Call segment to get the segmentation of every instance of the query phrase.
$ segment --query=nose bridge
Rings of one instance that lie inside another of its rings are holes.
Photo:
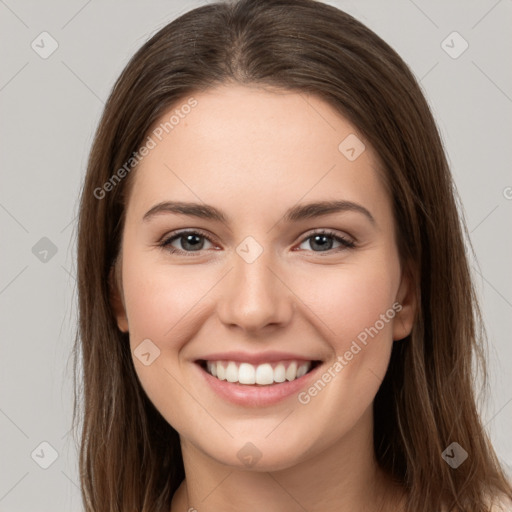
[[[236,252],[233,256],[233,269],[225,283],[220,301],[219,314],[222,321],[227,325],[237,325],[245,330],[258,330],[269,324],[280,324],[288,322],[292,311],[291,295],[280,279],[276,277],[275,262],[270,249],[265,248],[252,237],[247,237],[236,247]]]

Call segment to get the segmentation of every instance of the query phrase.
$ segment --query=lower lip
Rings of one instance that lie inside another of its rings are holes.
[[[239,405],[251,407],[261,407],[273,405],[291,396],[296,395],[303,389],[316,374],[322,365],[320,364],[308,373],[297,379],[290,381],[268,385],[247,385],[236,383],[231,383],[225,380],[220,380],[210,374],[197,363],[194,363],[205,380],[218,395],[230,402]]]

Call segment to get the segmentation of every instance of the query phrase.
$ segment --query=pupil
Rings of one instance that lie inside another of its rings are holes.
[[[185,245],[190,244],[191,247],[193,248],[197,248],[197,245],[200,244],[200,236],[194,235],[190,234],[192,235],[186,235],[185,237],[185,241],[186,239]],[[194,241],[195,238],[195,243]]]
[[[325,247],[329,245],[329,242],[333,243],[332,242],[331,240],[328,240],[327,245],[325,240],[330,238],[326,235],[315,235],[314,238],[314,243],[318,243],[319,240],[322,240],[319,246],[322,249],[327,250],[331,247]]]

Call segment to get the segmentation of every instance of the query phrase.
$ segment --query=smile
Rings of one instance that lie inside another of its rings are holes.
[[[260,364],[252,364],[247,362],[218,360],[220,361],[203,361],[198,361],[202,368],[208,373],[219,380],[246,385],[254,385],[267,386],[286,382],[290,382],[300,378],[320,364],[319,361],[290,360],[282,361],[268,362]]]

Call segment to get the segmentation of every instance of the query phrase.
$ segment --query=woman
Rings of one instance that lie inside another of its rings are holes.
[[[478,416],[471,363],[476,356],[485,371],[481,350],[483,330],[464,245],[464,222],[458,216],[453,183],[436,125],[416,80],[400,57],[374,33],[343,11],[313,0],[244,0],[234,3],[215,3],[190,11],[163,28],[136,53],[119,78],[108,101],[93,145],[81,201],[78,241],[78,270],[80,321],[75,364],[83,364],[83,425],[80,460],[83,495],[87,511],[300,511],[504,511],[512,492]]]

